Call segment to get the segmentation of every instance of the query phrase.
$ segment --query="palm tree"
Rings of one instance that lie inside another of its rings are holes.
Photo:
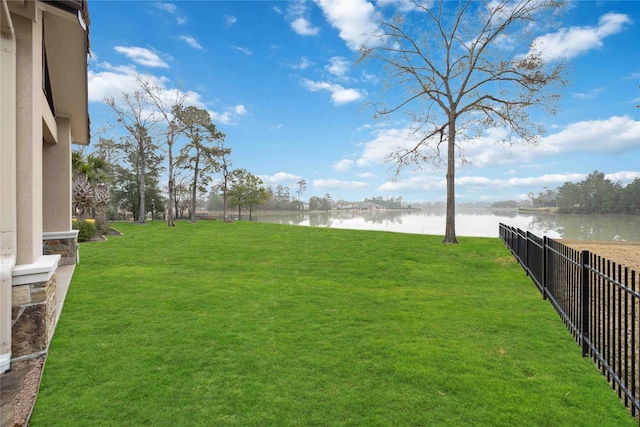
[[[81,151],[74,151],[72,154],[72,170],[73,174],[72,191],[74,211],[78,220],[83,220],[89,217],[91,207],[95,205],[96,210],[96,214],[99,224],[106,224],[106,206],[108,202],[110,194],[110,187],[105,183],[109,179],[107,171],[109,165],[102,157],[91,154],[85,157]]]
[[[87,219],[90,213],[90,208],[93,202],[93,194],[91,185],[88,180],[87,176],[83,174],[77,174],[73,179],[72,183],[73,201],[73,210],[77,219],[81,221]]]
[[[90,184],[101,182],[105,182],[109,180],[108,173],[107,175],[108,164],[102,157],[90,154],[85,158],[81,151],[74,151],[72,154],[72,169],[74,177],[75,175],[82,174],[86,176]]]

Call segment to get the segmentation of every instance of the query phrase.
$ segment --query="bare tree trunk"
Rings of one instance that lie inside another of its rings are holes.
[[[168,100],[162,95],[163,91],[154,81],[144,78],[139,77],[138,81],[150,103],[155,106],[157,110],[163,117],[167,124],[166,137],[168,160],[168,190],[167,225],[171,227],[175,226],[173,211],[175,195],[175,191],[173,170],[174,169],[172,148],[179,132],[175,125],[175,116],[170,112],[177,106],[182,107],[187,95],[176,89],[174,99]],[[177,208],[176,210],[176,218],[177,216]]]
[[[449,117],[449,124],[447,164],[446,182],[447,186],[446,209],[446,222],[445,235],[443,243],[458,244],[455,231],[455,150],[456,146],[455,142],[456,130],[456,122],[454,117]]]
[[[139,212],[138,223],[142,224],[146,223],[146,212],[145,201],[146,191],[145,187],[146,183],[146,172],[145,163],[143,159],[144,155],[142,148],[139,155],[139,181],[140,201]]]
[[[169,162],[168,175],[169,173],[168,189],[169,195],[168,206],[167,208],[168,212],[167,225],[170,227],[176,226],[173,219],[173,212],[174,188],[173,169],[173,165],[172,144],[169,144],[168,152]]]
[[[196,213],[197,191],[197,185],[199,162],[199,156],[196,156],[196,159],[194,169],[194,177],[192,185],[191,203],[190,222],[196,222]]]
[[[227,209],[227,202],[226,189],[226,185],[225,183],[225,187],[223,190],[223,220],[226,220],[227,213],[226,215]]]
[[[223,220],[226,220],[227,216],[227,189],[228,181],[227,172],[225,168],[223,171],[223,185],[222,189],[223,195]]]

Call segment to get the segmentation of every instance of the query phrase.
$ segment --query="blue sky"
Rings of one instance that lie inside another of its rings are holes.
[[[366,102],[379,100],[383,76],[375,64],[354,65],[363,33],[374,30],[381,17],[409,8],[407,2],[388,0],[245,1],[90,1],[92,58],[89,67],[89,101],[94,138],[114,136],[117,130],[100,130],[114,121],[102,99],[136,90],[136,76],[154,79],[168,94],[177,89],[188,95],[189,103],[208,110],[219,129],[226,134],[226,145],[232,148],[233,167],[245,168],[269,185],[289,186],[293,195],[301,178],[308,182],[303,199],[328,193],[335,199],[356,200],[374,196],[401,196],[408,201],[445,201],[445,169],[427,168],[407,168],[394,180],[393,164],[385,163],[385,155],[408,140],[406,116],[399,114],[386,120],[376,120]],[[572,1],[560,28],[540,35],[548,41],[548,56],[569,58],[571,84],[563,90],[558,115],[535,117],[548,131],[537,147],[518,145],[509,148],[498,144],[487,134],[466,148],[466,156],[471,164],[458,167],[456,184],[457,202],[526,199],[526,194],[581,180],[597,168],[611,179],[626,184],[640,175],[640,103],[640,1]]]

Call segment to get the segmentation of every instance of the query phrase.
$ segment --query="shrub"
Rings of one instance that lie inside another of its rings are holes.
[[[101,223],[99,227],[98,226],[98,230],[102,236],[107,236],[105,235],[109,234],[109,229],[110,231],[111,227],[108,223]]]
[[[78,239],[79,242],[87,241],[94,237],[97,233],[96,225],[94,220],[82,220],[78,221],[74,221],[71,228],[79,230]]]

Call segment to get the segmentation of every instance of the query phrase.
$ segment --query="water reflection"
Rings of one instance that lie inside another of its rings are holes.
[[[500,222],[531,232],[540,236],[545,235],[554,238],[601,240],[640,241],[640,216],[622,215],[539,214],[510,211],[458,210],[456,217],[456,232],[458,236],[498,237],[498,226]],[[265,214],[258,212],[255,216],[255,220],[263,222],[320,227],[375,230],[422,234],[444,235],[445,226],[445,211],[439,210],[409,211],[382,210],[374,211],[294,212],[278,214]]]
[[[310,213],[309,216],[309,225],[317,227],[330,227],[332,222],[330,214],[326,213]]]
[[[588,240],[631,241],[636,241],[640,240],[640,216],[635,215],[597,215],[575,214],[549,214],[533,216],[528,226],[529,231],[538,230],[541,234],[545,234],[553,237]]]

